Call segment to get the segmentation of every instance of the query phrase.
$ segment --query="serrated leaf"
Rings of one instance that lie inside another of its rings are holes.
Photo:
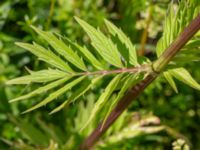
[[[160,56],[172,42],[182,31],[191,21],[192,19],[196,17],[199,13],[195,13],[198,12],[199,12],[199,3],[196,3],[196,0],[192,1],[187,0],[185,1],[180,1],[178,4],[178,8],[175,8],[172,2],[170,5],[168,14],[166,17],[164,25],[163,35],[159,41],[156,47],[156,50],[157,56]],[[188,40],[188,44],[185,45],[177,56],[174,58],[173,63],[178,67],[182,65],[187,62],[186,60],[185,62],[184,57],[181,57],[180,53],[182,53],[182,51],[191,50],[191,48],[193,48],[197,46],[198,41],[197,34],[189,42]],[[188,61],[192,60],[198,61],[200,60],[196,57],[190,56]],[[171,78],[172,80],[167,79],[168,80],[174,82],[173,80],[171,76],[170,73],[167,77]]]
[[[93,27],[84,21],[76,17],[75,18],[78,23],[79,23],[89,36],[92,42],[93,47],[96,49],[96,50],[102,57],[104,59],[109,63],[117,67],[122,68],[123,66],[123,65],[120,58],[120,54],[117,49],[116,45],[113,43],[111,39],[106,37],[101,31],[97,30]]]
[[[70,75],[65,72],[59,70],[50,69],[46,70],[43,70],[35,72],[33,71],[29,72],[32,74],[24,76],[13,79],[6,82],[6,84],[22,84],[39,83],[43,83],[52,81],[58,79],[62,78],[66,76],[68,76]]]
[[[164,72],[163,74],[166,79],[175,92],[178,93],[178,91],[175,83],[170,73],[168,72]]]
[[[71,78],[72,77],[67,77],[60,79],[50,83],[35,90],[27,94],[16,98],[9,101],[10,102],[15,102],[21,100],[27,99],[32,97],[38,94],[40,94],[56,87],[62,84]]]
[[[66,39],[70,44],[72,46],[75,48],[76,48],[76,50],[81,52],[84,56],[91,64],[92,65],[97,69],[99,70],[103,70],[104,68],[103,66],[96,58],[86,47],[83,47],[76,43],[74,43],[68,39],[66,37]]]
[[[128,58],[129,56],[129,63],[135,66],[138,65],[137,58],[136,50],[135,45],[134,47],[131,41],[124,33],[123,31],[118,28],[113,24],[110,21],[106,20],[105,19],[105,23],[109,31],[113,36],[117,35],[120,40],[121,43],[125,44],[126,47],[129,55]]]
[[[81,130],[85,128],[93,119],[99,111],[104,105],[107,101],[117,86],[119,82],[123,75],[124,74],[119,74],[115,76],[110,82],[103,93],[101,95],[95,104],[90,116],[88,119],[88,120],[85,124]]]
[[[117,96],[112,102],[110,106],[108,111],[107,112],[102,124],[102,128],[103,127],[105,122],[108,117],[108,115],[109,115],[111,111],[117,103],[123,96],[126,91],[130,88],[130,86],[134,84],[134,82],[136,82],[139,80],[137,79],[138,75],[137,74],[133,75],[131,74],[130,76],[129,74],[125,81],[118,94],[117,95]]]
[[[57,56],[53,53],[51,51],[47,50],[41,46],[37,44],[32,45],[32,44],[16,42],[16,46],[17,45],[29,51],[35,55],[41,60],[49,64],[50,64],[55,67],[68,72],[71,73],[75,72],[70,68],[68,64],[61,59],[61,58]]]
[[[43,106],[52,101],[59,96],[65,92],[70,89],[81,81],[85,78],[85,76],[81,76],[83,77],[80,77],[74,80],[67,84],[63,87],[56,91],[52,93],[46,98],[39,103],[27,110],[22,113],[26,113],[34,110]]]
[[[194,88],[195,89],[200,90],[200,84],[197,83],[190,74],[185,68],[176,68],[178,69],[173,69],[169,71],[172,76],[173,76],[182,82]]]
[[[91,82],[87,81],[84,82],[79,89],[78,89],[65,101],[57,107],[50,112],[50,114],[51,114],[55,113],[59,111],[65,107],[69,104],[73,102],[85,93],[97,82],[103,77],[101,76],[93,79],[92,80]]]
[[[189,22],[199,14],[200,7],[199,6],[200,4],[195,1],[185,0],[187,1],[180,1],[177,9],[175,8],[174,7],[173,3],[171,3],[169,8],[169,12],[165,19],[163,35],[159,41],[159,42],[156,49],[157,56],[160,56],[162,53],[171,43],[179,34],[187,25]],[[196,41],[195,43],[192,38],[191,40],[194,42],[191,42],[189,41],[184,48],[188,48],[187,45],[190,47],[196,45]],[[189,44],[190,42],[191,44],[191,45]]]
[[[174,62],[176,62],[178,64],[182,64],[185,63],[183,64],[190,62],[200,61],[200,54],[199,57],[197,53],[197,55],[193,54],[189,55],[176,55],[178,56],[174,58],[173,61]]]
[[[87,69],[82,59],[69,47],[61,40],[60,40],[54,35],[52,33],[43,31],[38,28],[37,28],[33,26],[31,26],[36,32],[52,46],[56,52],[62,56],[68,61],[70,62],[77,67],[82,70],[85,70],[86,72]]]

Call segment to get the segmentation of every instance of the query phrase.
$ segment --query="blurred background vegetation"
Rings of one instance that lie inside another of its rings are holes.
[[[163,23],[170,0],[70,0],[1,0],[0,3],[0,150],[15,149],[25,150],[40,149],[47,149],[52,150],[56,149],[71,150],[77,149],[77,147],[82,141],[97,125],[102,115],[96,116],[96,120],[86,129],[80,131],[81,127],[87,119],[93,106],[97,96],[101,93],[101,87],[102,83],[91,92],[87,94],[78,101],[76,105],[73,104],[59,112],[50,116],[47,112],[63,101],[62,97],[56,102],[30,113],[21,115],[21,112],[32,105],[36,101],[44,97],[44,95],[38,96],[26,101],[10,104],[7,102],[12,98],[16,97],[27,91],[31,91],[35,87],[29,85],[25,87],[19,86],[6,86],[5,83],[9,79],[26,74],[26,67],[34,70],[43,69],[45,64],[41,63],[32,55],[28,52],[14,45],[14,42],[19,41],[27,42],[40,41],[40,38],[31,30],[30,25],[40,26],[45,30],[54,31],[80,43],[88,44],[89,39],[80,27],[74,20],[74,16],[78,16],[94,26],[98,26],[104,30],[103,22],[105,18],[109,19],[119,27],[131,38],[132,42],[137,44],[138,54],[148,56],[151,60],[155,60],[155,47],[158,40],[162,34]],[[177,95],[166,82],[164,78],[159,78],[151,85],[144,92],[128,109],[98,143],[95,149],[102,150],[110,149],[131,150],[164,150],[172,149],[172,142],[181,138],[193,149],[197,150],[200,146],[199,142],[200,140],[200,93],[197,91],[187,86],[177,82],[179,92]],[[190,63],[187,67],[198,82],[200,82],[200,73],[198,63]]]

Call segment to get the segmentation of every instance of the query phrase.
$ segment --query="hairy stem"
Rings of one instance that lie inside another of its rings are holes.
[[[99,125],[84,142],[79,149],[84,150],[88,150],[92,148],[92,147],[96,142],[106,131],[122,113],[137,96],[141,93],[142,93],[145,88],[156,79],[158,75],[157,73],[161,72],[172,59],[180,50],[192,37],[200,28],[200,13],[184,30],[180,35],[165,51],[158,59],[158,60],[154,62],[152,66],[153,72],[149,74],[146,78],[139,83],[137,84],[129,90],[125,96],[119,101],[117,105],[112,111],[106,120],[104,124],[104,126],[103,127],[101,122]]]

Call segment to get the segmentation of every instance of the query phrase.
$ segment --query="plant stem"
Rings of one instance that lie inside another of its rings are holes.
[[[200,13],[184,30],[174,41],[164,52],[154,63],[153,66],[154,71],[159,72],[161,72],[172,59],[181,49],[193,36],[199,29],[200,27]]]
[[[152,72],[152,69],[150,65],[146,64],[143,64],[145,65],[141,65],[133,68],[125,68],[114,70],[103,70],[91,72],[84,72],[75,74],[76,76],[85,75],[108,75],[112,74],[125,73],[141,73],[143,72],[147,73]]]
[[[180,50],[192,37],[200,28],[200,13],[184,30],[180,35],[164,52],[158,59],[158,60],[154,62],[152,66],[153,72],[148,75],[145,79],[138,83],[128,91],[126,95],[119,101],[117,105],[112,111],[106,120],[104,124],[104,126],[103,127],[101,122],[99,125],[84,142],[79,149],[84,150],[88,150],[92,148],[92,147],[95,143],[106,131],[122,113],[137,96],[141,93],[142,93],[145,88],[156,79],[158,75],[157,73],[160,73],[166,66],[170,61]]]
[[[49,26],[51,23],[54,10],[55,4],[55,0],[51,0],[51,2],[49,14],[46,25],[46,28],[44,29],[48,30]]]
[[[137,84],[132,88],[131,88],[125,96],[121,99],[117,105],[110,114],[106,120],[103,126],[101,122],[99,125],[93,132],[85,141],[81,146],[80,150],[88,150],[92,148],[92,147],[95,143],[104,133],[114,122],[122,113],[128,106],[132,101],[134,97],[135,99],[151,82],[158,76],[156,75],[149,74],[145,79]]]
[[[143,56],[145,53],[145,46],[147,41],[148,35],[148,31],[152,18],[153,5],[152,4],[149,6],[148,15],[148,16],[146,20],[146,26],[142,34],[141,41],[141,47],[139,51],[138,52],[139,56]]]

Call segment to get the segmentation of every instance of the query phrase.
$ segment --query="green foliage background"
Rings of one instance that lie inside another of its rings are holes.
[[[5,0],[0,2],[0,149],[75,149],[82,141],[96,126],[102,118],[102,114],[97,115],[95,121],[88,127],[82,131],[79,130],[87,120],[94,105],[94,102],[101,93],[103,85],[108,81],[103,81],[93,89],[93,93],[86,94],[81,100],[50,116],[48,113],[65,99],[65,97],[59,97],[57,102],[48,105],[28,114],[20,114],[26,109],[32,106],[35,102],[42,98],[46,97],[48,93],[30,99],[22,102],[9,104],[8,101],[13,98],[20,96],[27,91],[31,91],[35,88],[34,85],[20,86],[6,86],[5,82],[10,79],[27,74],[26,67],[32,70],[37,70],[45,68],[46,64],[39,62],[32,54],[13,44],[17,41],[30,42],[35,41],[40,43],[41,39],[30,27],[30,25],[41,26],[46,30],[51,30],[66,36],[72,40],[76,40],[80,43],[89,43],[89,39],[79,25],[74,21],[74,16],[77,16],[95,27],[98,26],[105,30],[103,23],[105,18],[109,19],[119,27],[130,37],[132,42],[137,44],[137,50],[140,50],[141,36],[145,27],[148,10],[153,5],[153,9],[148,39],[145,48],[146,52],[145,55],[154,61],[156,54],[155,49],[155,45],[162,34],[163,23],[165,15],[168,10],[169,1],[165,0],[152,2],[147,0],[112,0],[108,1],[98,0],[50,0],[36,0],[32,1],[26,0]],[[194,149],[199,149],[200,132],[199,128],[200,120],[200,92],[178,82],[177,81],[178,95],[173,90],[163,78],[159,78],[151,85],[145,91],[129,108],[129,109],[119,120],[106,134],[98,144],[97,149],[123,149],[127,150],[132,149],[172,149],[171,143],[178,138],[182,138]],[[195,79],[200,83],[200,72],[197,62],[191,62],[185,66],[192,74]],[[145,125],[140,125],[142,119]],[[135,129],[132,132],[131,128]]]

